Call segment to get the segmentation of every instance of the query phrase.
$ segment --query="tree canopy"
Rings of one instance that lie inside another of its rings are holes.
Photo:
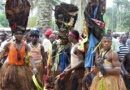
[[[107,10],[106,15],[106,20],[107,28],[110,28],[114,30],[112,31],[130,31],[130,19],[129,21],[130,15],[130,10],[129,12],[130,5],[130,1],[128,0],[114,0],[113,6],[108,8],[107,8],[106,12]]]
[[[3,27],[8,27],[8,22],[6,18],[5,14],[0,14],[0,25]]]

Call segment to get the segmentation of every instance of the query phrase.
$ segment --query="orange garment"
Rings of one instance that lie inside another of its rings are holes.
[[[10,43],[10,44],[8,56],[8,63],[14,65],[23,65],[24,63],[25,49],[25,42],[23,45],[21,49],[22,50],[17,51],[15,47],[13,42]],[[18,51],[21,56],[21,60],[19,60],[17,59],[17,55]]]
[[[39,43],[38,42],[37,46],[32,46],[34,45],[30,44],[31,53],[33,58],[35,61],[38,60],[42,60],[41,49],[41,44]]]

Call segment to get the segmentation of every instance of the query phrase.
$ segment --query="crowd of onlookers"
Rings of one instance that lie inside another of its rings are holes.
[[[124,68],[123,70],[122,68],[122,76],[126,76],[128,77],[126,81],[126,78],[124,78],[127,83],[128,80],[128,84],[130,82],[129,77],[130,79],[130,74],[128,73],[130,73],[129,69],[130,63],[127,63],[130,58],[128,57],[126,57],[130,55],[130,34],[129,32],[125,32],[125,34],[120,34],[122,35],[116,34],[112,34],[111,30],[109,29],[108,28],[107,33],[108,35],[112,36],[112,47],[111,47],[114,51],[118,53],[119,59],[119,60]],[[60,41],[58,37],[58,31],[53,31],[50,29],[48,29],[44,34],[45,38],[44,39],[40,38],[39,39],[39,43],[41,43],[44,47],[44,51],[47,52],[51,46],[55,43],[57,43],[58,46],[60,42]],[[0,49],[2,49],[6,43],[11,42],[9,41],[13,41],[15,40],[14,36],[8,35],[5,31],[2,31],[1,35],[0,33]],[[24,40],[28,45],[31,41],[30,33],[29,32],[25,34],[23,38],[23,42]],[[128,86],[126,82],[126,86],[129,87],[129,84]],[[38,32],[40,31],[36,30],[34,31]]]

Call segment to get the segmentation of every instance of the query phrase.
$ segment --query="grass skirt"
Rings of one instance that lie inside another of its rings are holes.
[[[37,68],[38,72],[36,75],[36,77],[40,86],[43,87],[44,86],[43,83],[43,66],[42,61],[40,62],[35,64],[36,68]]]
[[[11,65],[7,63],[3,65],[1,69],[0,78],[0,90],[36,90],[35,87],[35,86],[32,80],[32,73],[30,67],[26,65],[19,66]]]
[[[90,88],[90,90],[126,90],[126,88],[123,80],[121,76],[122,75],[116,75],[118,76],[114,75],[109,75],[105,77],[99,77],[99,74],[97,74],[94,78],[92,82],[92,84]]]
[[[71,73],[66,74],[65,76],[59,77],[55,77],[54,84],[54,90],[68,90],[69,80]],[[58,74],[58,73],[57,72],[57,74]]]
[[[65,88],[68,88],[65,90],[82,90],[82,78],[84,77],[84,73],[85,69],[83,68],[79,69],[78,69],[71,73],[68,84],[69,85]]]

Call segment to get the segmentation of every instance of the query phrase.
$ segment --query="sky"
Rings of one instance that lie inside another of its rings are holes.
[[[105,0],[107,1],[106,5],[107,7],[111,7],[112,5],[113,0]],[[69,0],[62,0],[65,2],[69,3],[71,1]],[[2,0],[5,1],[7,0]]]
[[[111,7],[112,5],[113,0],[106,0],[107,2],[106,3],[106,7]],[[70,0],[64,0],[65,2],[70,3]]]
[[[107,7],[111,7],[113,3],[113,0],[107,0],[107,4],[106,2]]]

